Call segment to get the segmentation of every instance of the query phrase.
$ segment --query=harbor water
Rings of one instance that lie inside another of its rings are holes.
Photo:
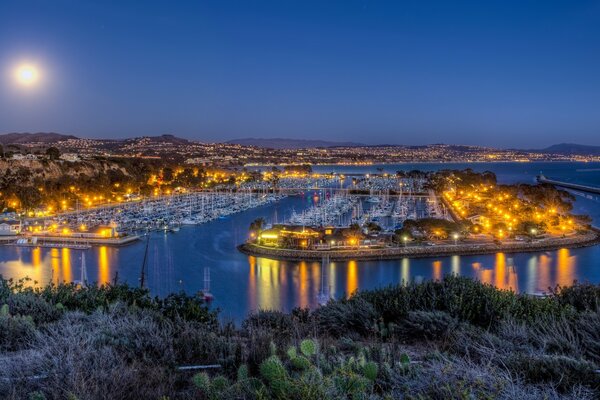
[[[360,261],[332,262],[323,267],[320,262],[292,262],[250,257],[238,252],[236,246],[246,239],[250,223],[260,216],[271,222],[281,222],[312,205],[316,194],[310,191],[298,196],[293,196],[199,225],[184,226],[176,233],[151,233],[148,244],[146,282],[153,294],[163,296],[174,291],[196,292],[204,288],[204,270],[210,268],[210,292],[214,295],[213,307],[220,308],[222,318],[240,321],[251,311],[259,309],[289,310],[295,307],[316,307],[320,291],[326,290],[334,297],[344,297],[359,289],[367,289],[405,282],[439,278],[452,273],[472,277],[501,288],[533,293],[542,292],[556,285],[570,285],[574,280],[600,283],[600,246],[532,253],[409,259],[386,261]],[[32,283],[40,285],[52,282],[80,280],[82,256],[84,252],[89,280],[105,283],[116,279],[138,286],[146,242],[141,241],[124,247],[96,247],[86,250],[27,248],[0,246],[0,274],[5,278],[30,278]],[[547,178],[600,187],[600,163],[489,163],[449,164],[419,163],[413,164],[358,166],[315,166],[315,172],[368,173],[404,171],[472,168],[477,171],[495,171],[500,183],[533,183],[536,175],[542,172]],[[570,191],[576,194],[575,213],[590,214],[596,226],[600,225],[600,196]]]

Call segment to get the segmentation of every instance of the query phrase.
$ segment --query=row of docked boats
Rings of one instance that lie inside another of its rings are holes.
[[[424,192],[427,184],[427,178],[417,178],[399,177],[395,175],[368,175],[353,182],[353,188],[358,190],[381,191],[407,192],[418,193]]]
[[[253,208],[272,203],[281,199],[284,195],[253,193],[249,191],[241,192],[227,191],[223,192],[198,192],[152,198],[137,202],[122,203],[115,206],[82,210],[72,213],[59,215],[53,222],[58,224],[76,227],[81,226],[109,225],[118,226],[120,232],[137,232],[153,230],[160,230],[177,231],[182,225],[195,225],[205,223]]]
[[[358,201],[356,196],[341,194],[336,194],[322,199],[315,205],[299,213],[293,212],[288,222],[293,225],[314,226],[339,226],[343,225],[344,219],[354,208]]]

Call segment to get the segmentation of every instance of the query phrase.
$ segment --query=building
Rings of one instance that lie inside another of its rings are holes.
[[[263,231],[258,235],[257,243],[263,246],[293,249],[352,249],[360,247],[375,247],[385,245],[386,238],[367,235],[361,232],[348,228],[342,228],[328,227],[316,229],[303,226],[289,225],[275,225],[271,228]]]
[[[85,227],[80,227],[80,231],[72,234],[72,236],[76,237],[89,238],[115,238],[119,237],[119,233],[115,225],[98,225],[89,229]]]
[[[16,220],[5,219],[0,221],[0,236],[13,236],[19,234],[21,231],[21,222],[17,220]]]
[[[60,159],[65,161],[72,162],[77,162],[81,160],[79,156],[80,155],[78,155],[74,153],[66,153],[60,155]]]
[[[321,233],[309,227],[286,225],[276,225],[271,228],[263,231],[259,234],[258,243],[265,246],[291,248],[308,248],[318,242]]]

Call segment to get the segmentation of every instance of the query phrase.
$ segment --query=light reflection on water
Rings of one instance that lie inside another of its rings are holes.
[[[259,257],[245,256],[235,252],[220,261],[207,264],[211,269],[211,291],[215,297],[215,305],[221,309],[228,318],[241,319],[251,310],[264,309],[289,310],[294,307],[315,307],[320,290],[328,291],[333,297],[340,298],[359,290],[428,279],[440,279],[449,274],[469,276],[503,289],[532,293],[545,291],[552,286],[572,284],[574,280],[600,282],[600,275],[595,260],[600,254],[600,247],[525,254],[498,254],[477,256],[462,256],[358,262],[354,260],[342,262],[332,262],[325,266],[323,281],[321,262],[301,262],[279,261]],[[81,250],[3,247],[0,251],[0,272],[4,277],[21,278],[28,277],[39,284],[66,282],[81,279]],[[136,257],[134,263],[119,265],[119,260],[127,258],[127,253],[132,252],[141,243],[130,248],[101,247],[85,251],[89,278],[106,284],[114,279],[115,272],[119,270],[119,279],[137,286],[142,258]],[[178,266],[169,274],[147,274],[148,284],[154,294],[164,295],[164,276],[172,276],[171,290],[182,289],[190,293],[203,289],[203,268],[197,268],[193,258],[202,258],[200,248],[190,254],[173,253],[173,266]],[[160,271],[162,258],[159,245],[164,244],[160,237],[155,243],[160,260],[155,260]]]
[[[323,284],[321,277],[321,262],[290,262],[247,256],[238,252],[235,247],[246,239],[248,225],[256,218],[265,216],[273,221],[288,218],[292,211],[300,211],[309,205],[313,192],[307,192],[305,197],[290,197],[276,204],[262,207],[196,227],[184,227],[178,233],[167,235],[157,233],[150,236],[146,280],[153,294],[164,296],[171,292],[181,290],[192,293],[202,289],[204,268],[211,268],[211,292],[215,297],[214,306],[219,308],[223,317],[240,321],[250,310],[265,309],[290,310],[294,307],[317,307],[317,297],[323,286],[333,297],[340,298],[360,289],[370,289],[394,284],[440,278],[451,273],[475,278],[500,288],[532,293],[543,291],[558,284],[569,285],[575,280],[600,283],[600,246],[570,250],[564,249],[548,252],[429,258],[376,261],[360,261],[332,262],[326,266]],[[0,274],[7,278],[19,278],[28,277],[40,284],[78,280],[81,275],[81,250],[26,248],[0,246]],[[120,281],[138,285],[145,244],[143,240],[133,245],[120,248],[102,246],[85,251],[89,280],[105,283],[112,281],[117,273]],[[600,215],[600,203],[579,197],[576,206],[593,215]]]

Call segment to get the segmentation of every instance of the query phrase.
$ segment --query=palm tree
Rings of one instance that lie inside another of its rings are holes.
[[[261,231],[265,225],[265,221],[264,218],[260,217],[256,219],[250,224],[250,231]]]

